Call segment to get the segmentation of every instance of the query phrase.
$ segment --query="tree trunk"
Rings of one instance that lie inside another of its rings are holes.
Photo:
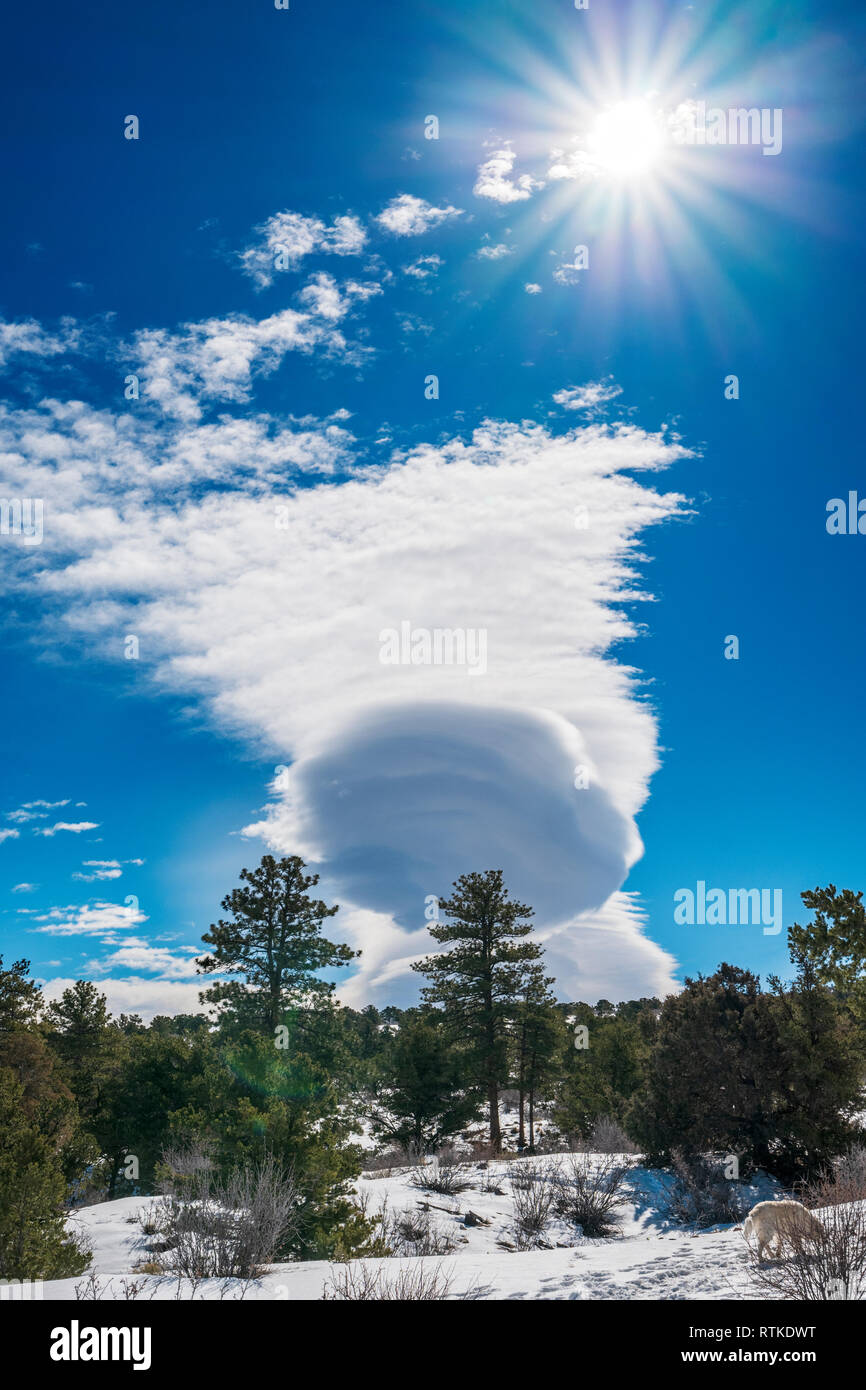
[[[534,1154],[535,1148],[534,1119],[535,1105],[536,1067],[536,1055],[533,1050],[530,1060],[529,1103],[529,1126],[530,1152]]]
[[[525,1147],[525,1129],[524,1114],[525,1092],[525,1022],[521,1031],[519,1059],[519,1123],[518,1150],[522,1151]]]
[[[491,1081],[488,1085],[489,1121],[490,1133],[490,1144],[495,1154],[500,1153],[502,1145],[498,1106],[499,1096],[499,1090],[497,1082]]]

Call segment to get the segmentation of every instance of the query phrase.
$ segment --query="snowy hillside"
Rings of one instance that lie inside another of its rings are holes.
[[[669,1174],[632,1166],[623,1186],[624,1198],[615,1208],[616,1233],[592,1240],[555,1215],[542,1232],[543,1248],[516,1250],[514,1186],[521,1182],[521,1169],[561,1161],[557,1159],[525,1159],[470,1165],[466,1175],[472,1185],[452,1197],[418,1188],[411,1169],[388,1176],[362,1175],[356,1186],[358,1203],[370,1218],[384,1210],[393,1230],[408,1214],[410,1226],[422,1221],[428,1244],[448,1253],[352,1262],[348,1267],[322,1261],[274,1265],[258,1281],[206,1280],[194,1288],[169,1274],[141,1273],[141,1266],[155,1260],[152,1238],[143,1232],[140,1218],[152,1209],[156,1198],[128,1198],[79,1210],[70,1221],[79,1236],[85,1233],[93,1249],[92,1275],[47,1283],[46,1299],[104,1298],[320,1300],[348,1272],[355,1279],[371,1274],[391,1283],[402,1274],[437,1271],[449,1297],[472,1296],[490,1299],[537,1299],[624,1300],[766,1298],[750,1281],[748,1259],[740,1228],[732,1225],[696,1231],[673,1224],[668,1211]],[[749,1206],[772,1195],[773,1185],[766,1178],[745,1191]],[[601,1165],[609,1156],[592,1156]]]

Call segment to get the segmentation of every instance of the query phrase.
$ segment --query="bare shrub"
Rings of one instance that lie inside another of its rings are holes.
[[[748,1203],[738,1182],[725,1177],[723,1166],[720,1161],[700,1155],[687,1155],[676,1149],[672,1156],[675,1181],[670,1193],[669,1208],[671,1218],[678,1223],[693,1225],[703,1228],[718,1224],[735,1223],[741,1220],[746,1213]]]
[[[832,1173],[830,1187],[835,1196],[835,1202],[849,1202],[866,1200],[866,1146],[859,1145],[854,1147],[834,1162]],[[826,1187],[826,1180],[822,1178],[821,1183]]]
[[[752,1278],[764,1296],[811,1302],[862,1300],[866,1295],[866,1194],[864,1190],[864,1152],[861,1148],[837,1161],[833,1168],[802,1190],[803,1204],[812,1209],[823,1227],[822,1233],[809,1236],[791,1227],[786,1232],[780,1259],[759,1262],[756,1250],[749,1249]]]
[[[632,1154],[636,1152],[636,1148],[619,1123],[612,1117],[608,1115],[598,1117],[592,1128],[589,1147],[593,1151],[599,1153],[625,1153]]]
[[[504,1190],[501,1184],[505,1179],[498,1168],[487,1163],[477,1165],[480,1172],[480,1179],[478,1183],[479,1192],[499,1195],[504,1195]]]
[[[91,1271],[86,1280],[74,1286],[75,1297],[76,1301],[136,1301],[143,1293],[147,1293],[147,1301],[153,1300],[158,1287],[157,1281],[149,1285],[143,1280],[120,1279],[120,1293],[115,1292],[114,1281],[110,1280],[105,1286],[97,1275]]]
[[[554,1201],[555,1191],[549,1180],[549,1174],[542,1168],[532,1165],[523,1165],[515,1168],[510,1175],[513,1203],[513,1215],[512,1226],[518,1250],[532,1249],[536,1247],[549,1223]]]
[[[382,1226],[382,1235],[392,1255],[425,1256],[441,1256],[449,1254],[456,1248],[455,1243],[441,1224],[435,1221],[428,1210],[403,1210],[383,1219]]]
[[[572,1154],[553,1171],[551,1178],[554,1189],[553,1205],[557,1215],[581,1227],[584,1235],[590,1237],[606,1236],[615,1230],[617,1222],[612,1210],[622,1198],[622,1184],[629,1165],[617,1163],[611,1154],[595,1158],[587,1154]]]
[[[359,1262],[346,1265],[333,1273],[322,1294],[323,1301],[442,1301],[452,1297],[459,1301],[474,1301],[485,1296],[487,1289],[474,1285],[464,1292],[452,1295],[454,1276],[453,1270],[445,1271],[441,1264],[429,1269],[422,1266],[403,1268],[392,1274],[384,1268]]]
[[[409,1179],[411,1185],[422,1190],[431,1191],[447,1196],[454,1196],[470,1188],[473,1184],[474,1172],[471,1164],[460,1158],[452,1151],[446,1151],[430,1163],[414,1169]]]
[[[180,1277],[196,1281],[205,1278],[255,1278],[274,1257],[275,1252],[297,1225],[299,1193],[292,1174],[281,1169],[270,1154],[257,1164],[234,1170],[225,1181],[214,1181],[209,1169],[199,1169],[192,1185],[185,1188],[183,1194],[169,1193],[162,1197],[149,1217],[156,1217],[159,1237],[158,1252],[169,1254],[163,1265]]]
[[[538,1165],[524,1161],[515,1163],[511,1168],[508,1174],[508,1179],[513,1191],[524,1190],[529,1190],[544,1181],[546,1175],[544,1169]]]
[[[185,1195],[195,1196],[199,1194],[214,1166],[212,1147],[208,1142],[196,1138],[169,1146],[162,1150],[161,1161],[156,1167],[157,1189],[161,1194],[181,1197]]]

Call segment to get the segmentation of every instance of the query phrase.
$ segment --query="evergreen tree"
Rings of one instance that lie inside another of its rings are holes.
[[[837,892],[835,885],[831,884],[826,887],[803,892],[801,897],[806,908],[814,913],[814,921],[805,925],[793,924],[788,930],[788,943],[792,958],[798,962],[809,962],[814,969],[816,981],[833,987],[862,1026],[866,1026],[866,909],[863,904],[863,893],[847,889]]]
[[[218,921],[202,939],[215,950],[198,961],[199,973],[213,973],[241,977],[219,982],[200,994],[201,1002],[222,1005],[240,1026],[252,1025],[272,1034],[282,1022],[285,1013],[297,1005],[324,1002],[335,986],[317,979],[318,971],[346,965],[358,954],[345,945],[334,944],[321,936],[322,923],[339,910],[309,896],[308,890],[318,884],[318,875],[304,875],[304,861],[296,855],[279,859],[266,854],[256,870],[241,870],[242,885],[223,898],[222,907],[231,917]]]
[[[545,976],[542,965],[529,962],[525,969],[521,1000],[516,1006],[514,1024],[519,1121],[518,1148],[522,1150],[526,1145],[525,1104],[528,1099],[529,1149],[534,1153],[535,1139],[535,1103],[540,1090],[551,1083],[558,1069],[563,1027],[554,996],[548,990],[554,979]]]
[[[486,1097],[489,1111],[490,1142],[495,1152],[501,1151],[501,1132],[498,1107],[500,1087],[507,1078],[509,1022],[513,1019],[527,976],[527,968],[542,957],[541,947],[525,939],[531,932],[532,909],[509,898],[501,869],[463,875],[454,883],[454,895],[438,904],[447,921],[429,924],[430,935],[440,943],[454,943],[449,950],[414,963],[412,968],[426,975],[432,982],[421,991],[426,1002],[444,1010],[446,1024],[465,1049],[471,1084],[481,1087]]]
[[[65,990],[60,999],[49,1006],[45,1016],[49,1042],[61,1061],[64,1073],[77,1102],[83,1121],[91,1129],[99,1111],[104,1088],[117,1065],[122,1035],[112,1023],[107,1007],[107,1000],[91,982],[80,980]]]
[[[7,971],[3,969],[3,958],[0,954],[0,1035],[14,1029],[31,1027],[35,1025],[42,1002],[41,992],[35,982],[29,978],[30,964],[25,958],[15,961]]]
[[[849,1011],[841,1007],[834,991],[819,982],[817,970],[807,955],[795,956],[796,980],[786,990],[777,977],[770,977],[771,995],[766,999],[777,1037],[779,1063],[774,1076],[774,1124],[778,1145],[784,1155],[787,1177],[814,1175],[828,1160],[845,1151],[858,1137],[857,1115],[862,1109],[863,1060],[857,1026]]]
[[[434,1019],[415,1014],[406,1016],[391,1044],[383,1066],[384,1095],[375,1112],[375,1126],[406,1146],[412,1145],[421,1152],[434,1149],[465,1127],[478,1114],[479,1094],[466,1088],[462,1078],[462,1058],[441,1027]]]
[[[763,1167],[787,1181],[816,1172],[851,1142],[855,1132],[849,1121],[859,1102],[861,1064],[852,1045],[852,1033],[829,990],[819,985],[809,962],[803,962],[796,983],[787,991],[774,979],[770,993],[763,993],[755,975],[724,963],[712,977],[687,980],[684,992],[665,1001],[648,1063],[646,1085],[631,1105],[627,1128],[651,1160],[666,1160],[676,1147],[691,1155],[713,1150],[738,1156],[743,1174],[753,1166]]]
[[[83,1272],[90,1258],[66,1235],[64,1205],[66,1185],[53,1141],[41,1133],[29,1112],[24,1090],[9,1069],[0,1066],[0,1278],[36,1280],[67,1277]]]
[[[684,991],[665,1000],[654,1045],[648,1063],[646,1086],[635,1097],[628,1115],[629,1131],[652,1159],[666,1161],[675,1147],[689,1154],[720,1150],[744,1157],[748,1163],[767,1163],[773,1138],[772,1095],[766,1085],[773,1039],[765,1037],[758,978],[752,973],[724,963],[713,976],[686,980]]]
[[[659,1000],[626,1001],[615,1008],[600,1000],[594,1007],[584,1003],[565,1006],[560,1012],[570,1020],[555,1103],[555,1121],[564,1133],[589,1138],[596,1121],[603,1116],[610,1116],[623,1126],[631,1100],[644,1084],[648,1057],[661,1005]],[[575,1047],[575,1028],[586,1027],[588,1047]]]

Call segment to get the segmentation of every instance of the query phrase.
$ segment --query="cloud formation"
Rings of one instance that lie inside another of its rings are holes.
[[[463,215],[462,210],[450,205],[436,207],[425,200],[409,194],[401,194],[392,199],[377,217],[378,224],[388,232],[396,236],[414,236],[421,235],[445,220]]]
[[[508,142],[497,149],[479,166],[473,192],[476,197],[488,199],[504,205],[528,200],[534,191],[543,187],[543,182],[526,173],[514,178],[513,173],[516,155]]]
[[[351,215],[337,216],[329,226],[318,219],[286,210],[272,216],[255,229],[255,239],[239,256],[243,272],[252,278],[259,289],[269,287],[280,270],[296,269],[306,256],[315,254],[331,254],[339,256],[359,255],[364,249],[368,237],[359,219]]]
[[[11,489],[46,499],[48,522],[38,564],[14,580],[41,593],[49,615],[104,652],[107,638],[133,629],[147,643],[156,686],[188,693],[227,735],[248,741],[279,767],[264,814],[245,831],[278,851],[303,853],[322,873],[323,891],[341,901],[340,929],[365,955],[342,997],[409,1002],[418,990],[410,962],[430,948],[423,905],[467,868],[502,867],[512,891],[533,905],[562,988],[570,995],[607,994],[662,992],[673,984],[671,958],[648,938],[638,906],[621,888],[642,848],[635,821],[657,764],[656,725],[632,670],[611,658],[610,649],[638,631],[624,604],[650,599],[641,574],[642,534],[685,510],[681,494],[657,492],[650,480],[688,452],[678,440],[628,424],[589,423],[557,432],[532,422],[488,421],[474,431],[362,462],[340,412],[329,420],[276,418],[251,407],[256,385],[291,349],[354,360],[339,325],[380,287],[316,272],[299,293],[299,306],[262,319],[231,316],[133,335],[148,396],[137,413],[48,398],[26,408],[0,407],[0,441]],[[37,916],[35,930],[56,935],[92,935],[117,948],[105,968],[135,971],[128,998],[157,999],[148,971],[166,974],[163,986],[184,990],[183,969],[146,943],[120,942],[113,934],[147,920],[135,909],[100,903]],[[382,662],[382,634],[406,625],[416,631],[484,634],[485,670],[471,678],[464,662]],[[378,218],[393,235],[415,235],[461,211],[401,195]],[[592,412],[619,389],[597,381],[556,394],[565,410]],[[96,829],[96,822],[57,822],[37,833]],[[120,861],[89,861],[101,878],[115,873]]]

